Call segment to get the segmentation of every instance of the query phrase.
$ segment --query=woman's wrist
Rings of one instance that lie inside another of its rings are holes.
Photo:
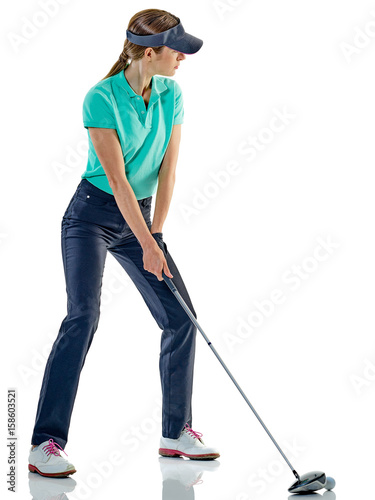
[[[141,238],[143,239],[138,239],[139,242],[143,250],[145,250],[154,247],[155,245],[158,246],[155,240],[155,238],[153,238],[151,230],[150,232],[149,230],[148,234],[143,237]]]
[[[153,226],[152,224],[150,231],[152,233],[162,233],[162,227],[158,226]]]

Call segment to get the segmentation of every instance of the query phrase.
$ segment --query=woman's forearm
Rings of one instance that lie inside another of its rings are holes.
[[[168,213],[173,192],[175,181],[175,174],[166,169],[160,171],[158,179],[158,185],[155,203],[155,207],[151,229],[151,233],[158,232],[162,232],[164,223]]]
[[[140,210],[139,205],[133,190],[127,179],[122,179],[115,182],[110,182],[113,193],[118,207],[127,223],[139,242],[143,249],[151,245],[155,245],[155,242]]]

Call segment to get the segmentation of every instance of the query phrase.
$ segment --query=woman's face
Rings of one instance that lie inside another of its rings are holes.
[[[162,51],[157,56],[155,63],[155,69],[156,73],[165,76],[172,76],[176,73],[177,69],[181,62],[186,58],[185,54],[177,51],[166,46],[164,46]]]

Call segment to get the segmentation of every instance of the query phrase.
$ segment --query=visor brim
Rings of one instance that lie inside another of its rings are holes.
[[[192,35],[185,32],[183,38],[165,45],[170,48],[178,51],[185,54],[193,54],[197,52],[201,48],[203,44],[203,40],[200,39]]]

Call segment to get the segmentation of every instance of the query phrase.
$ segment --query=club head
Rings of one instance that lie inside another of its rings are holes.
[[[300,480],[298,480],[292,484],[288,490],[289,492],[294,493],[313,492],[325,487],[326,481],[326,476],[324,472],[318,471],[313,471],[300,476]]]

